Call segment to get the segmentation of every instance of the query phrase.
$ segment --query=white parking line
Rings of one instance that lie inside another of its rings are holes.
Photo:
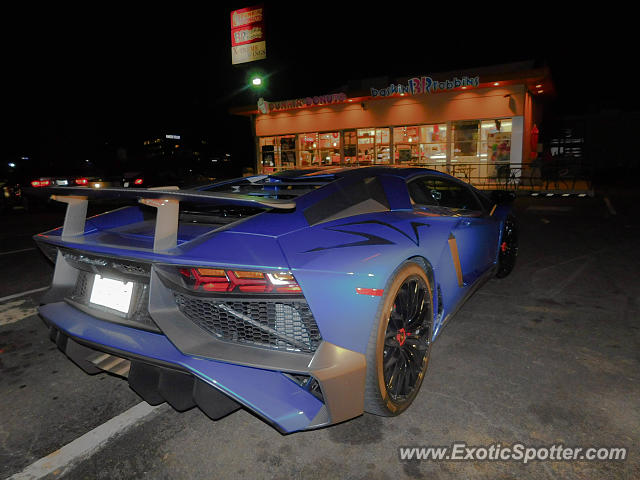
[[[1,326],[17,322],[25,318],[27,318],[37,313],[37,307],[27,299],[28,300],[17,300],[5,303],[0,305],[0,326]]]
[[[44,287],[43,287],[26,291],[19,293],[14,294],[0,298],[0,303],[6,301],[10,300],[24,296],[35,293],[43,291],[49,288],[48,286]]]
[[[604,202],[608,210],[611,215],[617,215],[617,213],[611,202],[609,198],[605,196],[604,198]]]
[[[22,471],[11,476],[8,480],[34,480],[42,478],[54,472],[57,477],[63,475],[69,467],[98,450],[108,442],[115,435],[123,433],[135,424],[143,420],[168,404],[163,404],[156,406],[151,406],[145,402],[141,402],[123,413],[113,418],[45,457],[38,460],[27,467]]]
[[[15,250],[3,252],[0,252],[0,256],[2,255],[6,255],[23,252],[35,250],[37,249],[34,247],[31,248],[28,248]]]

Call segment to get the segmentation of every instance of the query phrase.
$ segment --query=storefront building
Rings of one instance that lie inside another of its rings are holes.
[[[502,66],[448,74],[418,76],[382,85],[372,86],[356,94],[344,92],[275,102],[260,99],[257,109],[246,109],[239,113],[252,115],[256,136],[257,158],[256,173],[270,173],[293,168],[327,168],[341,166],[386,165],[407,165],[427,167],[450,173],[478,185],[492,185],[511,175],[519,178],[537,152],[539,100],[549,94],[553,88],[548,69],[526,69]]]

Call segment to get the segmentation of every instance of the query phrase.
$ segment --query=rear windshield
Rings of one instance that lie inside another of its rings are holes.
[[[375,177],[368,177],[352,180],[336,182],[333,186],[331,194],[304,210],[304,214],[309,224],[312,225],[350,216],[389,210],[389,203],[379,178]]]
[[[212,185],[200,190],[215,192],[233,193],[275,199],[293,199],[310,192],[327,184],[333,181],[334,177],[310,178],[292,178],[268,176],[261,176],[257,177],[249,177],[238,179],[225,183]]]

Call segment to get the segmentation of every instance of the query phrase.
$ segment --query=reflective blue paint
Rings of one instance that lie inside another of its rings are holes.
[[[63,302],[41,306],[39,310],[43,317],[71,336],[83,340],[136,355],[177,365],[187,369],[201,379],[224,392],[236,400],[275,424],[285,432],[291,432],[307,428],[322,407],[322,403],[312,395],[289,380],[279,372],[248,367],[187,356],[181,353],[165,336],[99,320],[75,309]]]
[[[406,188],[406,180],[426,173],[420,168],[396,169],[376,168],[336,172],[335,178],[379,176],[392,211],[360,215],[309,226],[303,211],[321,199],[334,195],[339,187],[339,183],[330,183],[296,199],[297,209],[291,212],[264,212],[216,232],[203,225],[181,227],[176,248],[164,253],[153,252],[152,228],[143,218],[139,207],[121,209],[87,220],[86,234],[69,241],[60,239],[60,228],[47,233],[41,237],[53,243],[97,253],[169,264],[291,270],[300,285],[325,341],[364,354],[382,297],[356,294],[356,287],[383,289],[399,265],[411,258],[420,257],[430,264],[434,276],[433,293],[436,308],[438,285],[442,293],[442,314],[434,324],[434,339],[441,331],[443,319],[457,307],[479,277],[496,263],[502,225],[511,208],[499,206],[492,217],[470,218],[440,215],[436,212],[413,210]],[[286,432],[306,428],[322,406],[317,399],[278,372],[185,356],[164,336],[101,321],[63,304],[52,304],[41,307],[42,314],[73,336],[93,342],[182,366],[276,424]],[[465,286],[459,287],[448,240],[452,234],[456,237]],[[428,172],[433,175],[451,178],[442,173]]]

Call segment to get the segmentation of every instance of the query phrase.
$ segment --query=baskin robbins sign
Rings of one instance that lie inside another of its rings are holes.
[[[468,76],[458,77],[442,81],[435,80],[428,76],[415,77],[408,80],[407,84],[392,84],[385,88],[379,89],[371,88],[371,97],[385,97],[404,94],[409,95],[415,95],[425,93],[434,93],[440,91],[445,91],[465,87],[476,87],[480,84],[479,76],[471,77]]]

